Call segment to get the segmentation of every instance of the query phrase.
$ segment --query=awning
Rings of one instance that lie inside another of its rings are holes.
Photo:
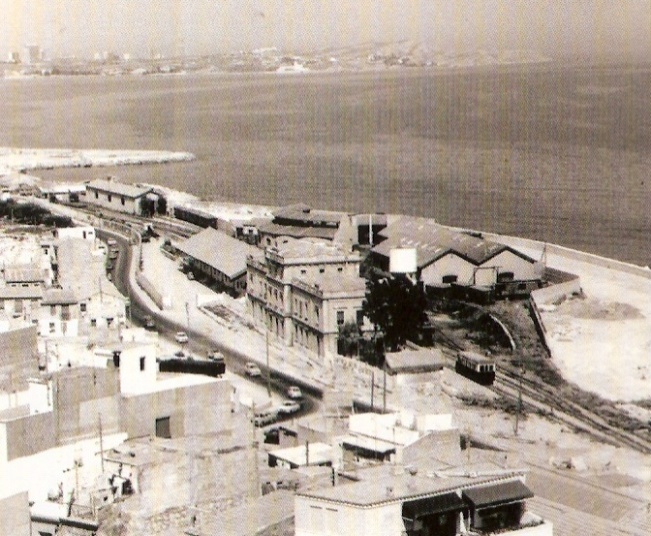
[[[460,511],[465,508],[465,504],[461,498],[455,493],[451,492],[445,494],[427,498],[403,502],[402,515],[403,519],[414,522],[417,519],[425,517],[430,515],[452,511]]]
[[[392,443],[378,439],[368,437],[349,435],[344,438],[342,442],[343,446],[349,446],[359,448],[378,453],[384,454],[395,451],[396,445]]]
[[[463,497],[475,507],[487,506],[522,500],[535,496],[528,487],[518,480],[492,485],[468,489],[463,491]]]

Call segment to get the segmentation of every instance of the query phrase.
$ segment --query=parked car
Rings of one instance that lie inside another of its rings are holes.
[[[109,254],[109,259],[114,260],[118,258],[119,252],[118,250],[111,250]]]
[[[301,406],[297,401],[293,400],[285,400],[280,405],[277,410],[279,414],[290,415],[299,412],[301,408]]]
[[[262,411],[255,414],[253,421],[255,426],[259,427],[267,425],[272,423],[276,421],[277,414],[272,411]]]
[[[143,320],[144,320],[144,325],[145,329],[150,330],[154,330],[156,329],[156,325],[153,319],[150,315],[146,315]]]
[[[292,385],[287,390],[287,395],[290,399],[295,400],[304,398],[303,397],[302,392],[298,386]]]
[[[261,370],[255,363],[249,362],[245,365],[245,374],[250,377],[260,377],[261,375]]]
[[[187,276],[188,280],[194,280],[195,278],[194,273],[192,271],[188,271],[190,272],[187,272]]]
[[[117,247],[117,242],[115,239],[109,238],[107,241],[107,245],[110,247]]]
[[[223,362],[224,360],[224,355],[219,351],[215,349],[213,349],[209,351],[207,356],[209,360],[215,361],[218,362]]]
[[[189,341],[188,335],[185,332],[181,331],[175,334],[175,341],[181,344],[188,343]]]
[[[180,350],[174,353],[174,357],[180,359],[185,359],[188,357],[184,351]]]

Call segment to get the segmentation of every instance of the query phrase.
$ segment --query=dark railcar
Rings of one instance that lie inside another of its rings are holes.
[[[457,356],[456,364],[455,368],[456,372],[482,385],[493,385],[495,378],[496,365],[493,360],[485,356],[473,352],[465,351],[460,351]]]
[[[217,229],[217,217],[197,209],[177,206],[178,207],[174,207],[174,217],[177,219],[188,222],[203,228],[211,227]]]
[[[198,374],[215,377],[220,377],[225,373],[226,367],[224,361],[203,361],[187,359],[168,359],[160,361],[160,372],[172,372],[192,374]]]

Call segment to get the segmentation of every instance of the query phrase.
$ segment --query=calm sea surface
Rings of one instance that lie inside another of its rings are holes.
[[[651,262],[651,67],[567,68],[540,66],[448,72],[409,70],[378,73],[293,75],[202,75],[151,77],[50,78],[16,81],[0,80],[0,144],[13,146],[180,150],[193,152],[199,158],[193,163],[119,168],[44,171],[39,174],[46,179],[85,180],[113,173],[128,182],[149,181],[185,190],[205,198],[278,205],[302,201],[317,207],[355,211],[373,210],[431,216],[442,222],[545,240],[645,265]]]

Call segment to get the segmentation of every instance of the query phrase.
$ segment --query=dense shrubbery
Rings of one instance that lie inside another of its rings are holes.
[[[32,203],[16,203],[15,201],[9,200],[10,201],[0,202],[0,217],[8,218],[16,223],[34,225],[38,225],[42,224],[48,226],[60,228],[71,227],[74,225],[70,217],[51,214],[47,209]]]

